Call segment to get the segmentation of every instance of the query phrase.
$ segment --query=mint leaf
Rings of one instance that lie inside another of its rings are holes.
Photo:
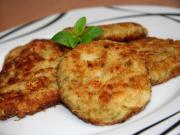
[[[92,26],[88,27],[88,28],[86,32],[85,32],[81,39],[81,43],[87,43],[100,36],[103,34],[103,31],[100,27],[96,26]]]
[[[68,47],[72,47],[72,48],[76,47],[77,43],[79,42],[79,38],[74,36],[71,32],[65,31],[61,31],[59,32],[52,37],[52,40],[63,45],[67,46]]]
[[[78,37],[74,36],[73,36],[69,38],[69,43],[71,48],[75,48],[80,41],[80,39]]]
[[[98,26],[94,26],[88,27],[86,29],[86,17],[83,17],[81,18],[75,23],[74,28],[65,29],[65,30],[59,32],[52,37],[52,40],[63,45],[67,47],[75,48],[79,43],[87,43],[91,41],[99,36],[101,36],[103,34],[103,30],[99,27]]]
[[[61,31],[59,32],[52,37],[52,40],[59,43],[64,45],[68,47],[69,47],[69,37],[71,37],[71,33],[66,31]]]
[[[82,34],[84,31],[86,24],[86,17],[84,17],[80,18],[75,24],[74,27],[73,31],[74,29],[75,34],[79,35],[83,35]]]

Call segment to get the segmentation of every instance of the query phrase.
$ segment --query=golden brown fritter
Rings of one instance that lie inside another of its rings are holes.
[[[141,25],[136,23],[128,22],[124,23],[120,23],[104,25],[100,26],[103,29],[104,33],[101,37],[98,38],[100,39],[106,39],[114,41],[129,41],[142,38],[147,36],[147,29]]]
[[[58,92],[58,88],[56,78],[57,69],[57,65],[62,55],[68,51],[66,47],[59,46],[55,43],[49,40],[35,40],[24,46],[18,47],[10,51],[5,60],[3,68],[0,74],[0,119],[6,119],[13,116],[23,117],[27,114],[32,114],[37,112],[50,106],[55,105],[60,102],[60,98]]]
[[[92,43],[80,45],[76,48],[65,54],[60,63],[58,70],[58,83],[60,88],[59,90],[62,102],[74,113],[79,117],[84,120],[91,123],[98,125],[108,125],[118,123],[124,121],[136,113],[142,110],[146,105],[149,101],[151,96],[151,88],[150,81],[147,74],[147,70],[144,62],[136,53],[133,46],[121,45],[117,43],[110,41],[93,41]]]
[[[138,51],[141,57],[142,56],[143,57],[146,63],[151,81],[151,82],[153,85],[161,83],[166,81],[180,74],[180,40],[177,40],[175,41],[171,39],[160,39],[152,37],[148,37],[150,38],[146,38],[131,42],[128,44],[135,46],[136,51]]]
[[[100,37],[98,38],[99,40],[104,39],[106,39],[114,41],[129,41],[137,39],[143,38],[147,36],[147,29],[141,25],[136,23],[131,22],[128,22],[124,23],[118,23],[105,25],[101,25],[98,27],[101,27],[104,32],[104,34]],[[72,28],[68,28],[64,30],[71,31],[72,31]]]

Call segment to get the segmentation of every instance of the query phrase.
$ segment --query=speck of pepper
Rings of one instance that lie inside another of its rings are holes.
[[[109,48],[109,45],[104,45],[105,50],[106,49]]]

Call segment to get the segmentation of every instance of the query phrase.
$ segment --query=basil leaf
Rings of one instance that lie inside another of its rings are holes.
[[[70,47],[69,40],[69,39],[72,35],[70,32],[66,31],[61,31],[59,32],[52,37],[52,40],[65,46]]]
[[[87,43],[91,41],[99,36],[101,36],[103,34],[103,30],[99,27],[97,26],[90,26],[92,27],[88,27],[87,31],[85,32],[81,39],[81,43]]]
[[[75,34],[79,35],[83,35],[82,34],[84,31],[86,24],[86,17],[83,17],[79,19],[75,24],[73,29],[75,33]]]

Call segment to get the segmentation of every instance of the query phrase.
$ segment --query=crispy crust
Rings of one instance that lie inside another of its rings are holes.
[[[56,77],[57,67],[59,60],[63,54],[70,50],[61,46],[49,40],[35,40],[24,46],[18,47],[12,50],[6,57],[4,65],[2,70],[0,74],[0,119],[3,120],[13,116],[23,117],[27,114],[33,114],[46,108],[56,104],[60,102],[60,98],[58,92],[58,87],[56,81]]]
[[[136,23],[131,22],[128,22],[124,23],[120,23],[104,25],[99,25],[99,27],[101,27],[104,32],[104,34],[96,40],[99,40],[106,39],[114,41],[129,41],[142,38],[146,37],[148,32],[147,33],[147,29],[141,25]],[[67,28],[64,30],[71,31],[72,31],[72,28]]]
[[[97,38],[100,39],[106,39],[114,41],[129,41],[142,38],[146,37],[148,32],[147,33],[147,29],[141,25],[136,23],[130,22],[125,22],[127,23],[123,23],[111,24],[99,26],[103,29],[104,33],[101,37]]]
[[[31,115],[42,110],[57,104],[60,102],[60,98],[58,92],[57,94],[57,90],[49,90],[51,91],[46,90],[44,91],[33,92],[30,94],[25,96],[20,94],[13,97],[9,97],[14,95],[11,94],[3,95],[3,99],[4,99],[0,104],[1,112],[0,116],[1,115],[0,119],[3,120],[15,116],[19,116],[17,117],[21,118],[25,117],[25,115],[29,114]]]
[[[133,110],[128,112],[122,119],[117,120],[109,122],[103,123],[101,122],[103,121],[99,121],[95,119],[91,120],[93,119],[83,117],[78,111],[72,109],[74,108],[70,106],[67,105],[69,104],[63,104],[70,110],[71,110],[72,113],[82,120],[87,123],[90,123],[95,125],[100,126],[112,125],[125,122],[126,121],[138,113],[144,110],[149,102],[150,102],[150,100],[147,102],[148,103],[143,106],[145,107],[137,108],[133,108]]]
[[[148,77],[144,62],[136,53],[133,46],[120,45],[120,43],[109,41],[93,41],[92,43],[81,45],[71,51],[65,55],[60,63],[58,70],[58,84],[60,88],[59,90],[62,101],[68,108],[80,118],[88,122],[92,123],[96,125],[109,125],[117,123],[124,121],[143,109],[146,106],[150,99],[151,93],[151,88],[150,81]]]
[[[135,41],[130,42],[129,44],[135,46],[135,48],[139,53],[140,56],[145,60],[148,70],[152,85],[160,84],[161,83],[165,82],[174,77],[179,75],[180,73],[180,40],[164,39],[160,39],[153,37],[150,37],[146,38]]]

